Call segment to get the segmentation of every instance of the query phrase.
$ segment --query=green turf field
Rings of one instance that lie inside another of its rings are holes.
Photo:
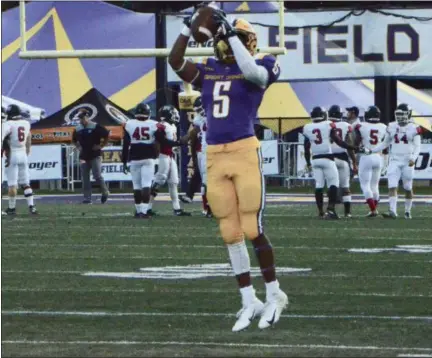
[[[247,331],[235,334],[230,331],[241,303],[234,277],[201,277],[225,274],[228,255],[220,239],[215,221],[199,216],[199,206],[192,206],[195,216],[190,218],[172,217],[168,204],[158,204],[157,209],[165,215],[148,221],[129,218],[132,207],[127,202],[88,206],[37,203],[41,215],[37,218],[24,215],[2,221],[2,356],[38,356],[42,357],[81,356],[199,356],[412,356],[416,354],[432,357],[432,253],[419,253],[391,251],[379,253],[349,253],[350,248],[395,248],[399,245],[432,245],[432,206],[418,205],[413,209],[413,221],[356,218],[351,221],[324,221],[316,219],[314,206],[300,204],[268,207],[266,211],[266,228],[275,250],[281,286],[290,297],[290,306],[275,328],[263,331],[258,330],[256,321]],[[260,298],[264,299],[264,286],[260,277],[255,277],[254,282]],[[311,268],[310,272],[287,273],[288,268],[304,269]],[[356,205],[354,214],[366,214],[366,207]],[[123,277],[105,277],[107,271]],[[23,211],[24,202],[19,202],[19,210]],[[256,267],[256,260],[252,256],[252,266]],[[192,268],[187,265],[208,265]]]

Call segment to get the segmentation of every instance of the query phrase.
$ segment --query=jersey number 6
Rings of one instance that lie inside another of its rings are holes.
[[[18,136],[18,140],[19,142],[23,142],[25,138],[25,128],[21,126],[17,128]]]
[[[231,81],[216,81],[214,85],[213,94],[213,117],[220,119],[228,117],[230,104],[230,99],[228,95],[231,85]]]
[[[148,134],[149,128],[147,127],[137,127],[134,131],[132,137],[136,140],[149,140],[150,138],[149,132]]]

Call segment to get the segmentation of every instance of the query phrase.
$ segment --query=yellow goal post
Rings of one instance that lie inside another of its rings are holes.
[[[23,59],[48,59],[71,58],[126,58],[149,57],[168,57],[171,48],[163,48],[159,49],[155,48],[147,49],[96,49],[74,50],[27,50],[26,15],[25,1],[19,0],[20,30],[21,39],[19,57]],[[286,53],[284,42],[284,5],[283,1],[279,1],[279,7],[278,11],[279,19],[279,47],[262,47],[257,49],[258,52],[276,55],[282,55]],[[214,55],[213,48],[197,47],[199,48],[188,48],[185,55],[189,57],[210,57]]]

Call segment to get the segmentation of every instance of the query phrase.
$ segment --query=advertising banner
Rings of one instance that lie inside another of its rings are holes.
[[[279,174],[279,168],[278,145],[278,140],[269,140],[267,141],[261,141],[261,150],[263,158],[263,171],[264,175]]]
[[[28,160],[29,170],[29,175],[31,180],[48,180],[63,179],[62,171],[63,173],[62,150],[61,145],[36,145],[32,147]],[[5,159],[3,156],[2,161],[2,179],[3,181],[7,180],[5,168]]]
[[[200,94],[199,92],[195,91],[191,91],[190,93],[182,92],[179,95],[180,124],[180,137],[186,135],[191,127],[194,117],[193,105],[194,101]],[[194,168],[193,167],[191,147],[190,145],[181,146],[181,165],[179,169],[181,177],[181,190],[186,191],[188,183],[192,176]]]
[[[429,62],[432,55],[432,40],[431,21],[419,21],[415,19],[404,18],[390,15],[396,14],[408,17],[432,17],[432,9],[394,10],[385,10],[388,15],[367,11],[356,16],[348,16],[350,11],[298,12],[285,13],[285,23],[290,27],[285,27],[284,40],[287,54],[278,57],[281,69],[280,80],[301,81],[314,79],[331,80],[339,79],[372,78],[377,76],[416,77],[432,77],[432,67]],[[279,17],[277,13],[265,13],[263,14],[244,14],[238,15],[252,23],[258,35],[258,47],[271,46],[278,46],[279,38]],[[172,46],[182,27],[182,17],[167,16],[167,48]],[[168,67],[168,81],[179,81],[178,76]],[[197,47],[197,44],[191,36],[188,47]],[[333,26],[317,27],[313,25],[326,25],[337,21]],[[213,47],[212,39],[203,46]],[[234,15],[228,15],[229,19]]]
[[[132,181],[130,173],[126,174],[123,173],[122,152],[122,146],[113,146],[111,147],[106,147],[102,149],[102,175],[105,181]],[[95,180],[91,174],[91,181]]]

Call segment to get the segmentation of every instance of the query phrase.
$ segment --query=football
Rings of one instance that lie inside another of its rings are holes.
[[[216,33],[218,29],[218,26],[214,20],[213,17],[214,8],[207,6],[199,9],[194,15],[192,19],[191,28],[192,34],[195,40],[199,43],[204,43],[212,38]]]

